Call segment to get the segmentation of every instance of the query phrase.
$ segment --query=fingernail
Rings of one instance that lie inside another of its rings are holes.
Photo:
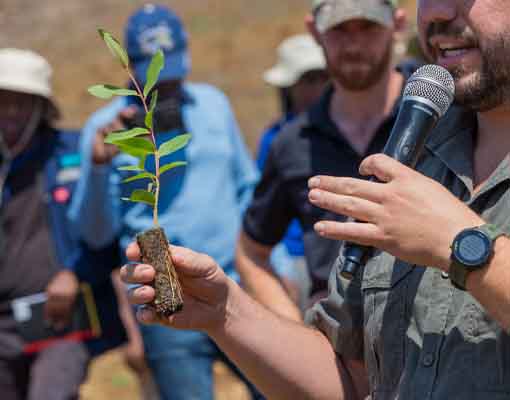
[[[313,177],[309,180],[309,184],[308,182],[310,188],[314,188],[319,187],[320,183],[320,178],[318,177]]]
[[[311,201],[318,201],[320,199],[321,195],[320,191],[316,190],[311,190],[309,194],[309,197]]]
[[[325,228],[325,224],[321,223],[317,223],[316,225],[315,223],[315,229],[318,233],[322,235],[324,232]]]

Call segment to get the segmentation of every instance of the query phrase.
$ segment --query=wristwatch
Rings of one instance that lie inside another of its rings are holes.
[[[496,239],[506,233],[494,225],[490,224],[484,224],[482,226],[463,230],[456,236],[451,246],[451,263],[449,272],[449,276],[452,284],[457,288],[466,291],[466,281],[470,272],[484,268],[488,264],[493,253],[493,246]]]

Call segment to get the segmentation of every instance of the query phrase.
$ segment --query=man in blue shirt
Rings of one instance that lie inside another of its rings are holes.
[[[191,133],[192,139],[187,147],[164,158],[163,163],[186,160],[188,164],[162,176],[159,214],[160,224],[171,242],[214,255],[228,275],[237,280],[234,262],[234,249],[241,222],[241,215],[251,198],[258,176],[257,170],[247,151],[228,100],[224,94],[210,85],[184,82],[190,68],[187,46],[187,36],[179,18],[167,8],[150,4],[141,8],[128,21],[125,40],[128,53],[137,80],[143,84],[151,56],[159,49],[164,50],[166,61],[157,88],[161,105],[169,105],[162,121],[155,120],[158,144],[178,134]],[[135,117],[141,105],[129,98],[119,98],[94,114],[84,127],[81,148],[83,160],[83,172],[69,216],[81,236],[90,246],[99,247],[120,235],[121,247],[125,248],[136,234],[152,226],[152,209],[146,205],[121,202],[121,197],[127,197],[138,184],[120,184],[125,173],[118,171],[117,167],[138,163],[132,156],[116,153],[116,149],[103,143],[105,133],[124,128]],[[164,399],[211,399],[213,395],[212,364],[215,359],[225,358],[208,336],[197,332],[183,332],[155,326],[151,327],[143,326],[142,330],[147,360]],[[147,167],[153,161],[149,157]]]

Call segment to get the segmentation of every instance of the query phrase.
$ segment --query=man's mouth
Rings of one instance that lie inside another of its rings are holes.
[[[437,47],[439,54],[442,58],[458,57],[464,55],[470,51],[475,49],[475,47],[471,45],[466,45],[446,44],[442,44]]]

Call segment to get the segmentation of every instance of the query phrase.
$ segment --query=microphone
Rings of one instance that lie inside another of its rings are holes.
[[[448,110],[454,99],[455,89],[454,80],[447,70],[437,65],[425,65],[418,69],[409,79],[405,87],[398,115],[383,153],[412,168],[415,167],[423,149],[427,138],[439,120]],[[341,274],[345,279],[352,279],[363,265],[371,252],[371,248],[351,243],[346,243],[344,249],[345,260],[342,267]],[[377,181],[373,176],[370,181]]]

